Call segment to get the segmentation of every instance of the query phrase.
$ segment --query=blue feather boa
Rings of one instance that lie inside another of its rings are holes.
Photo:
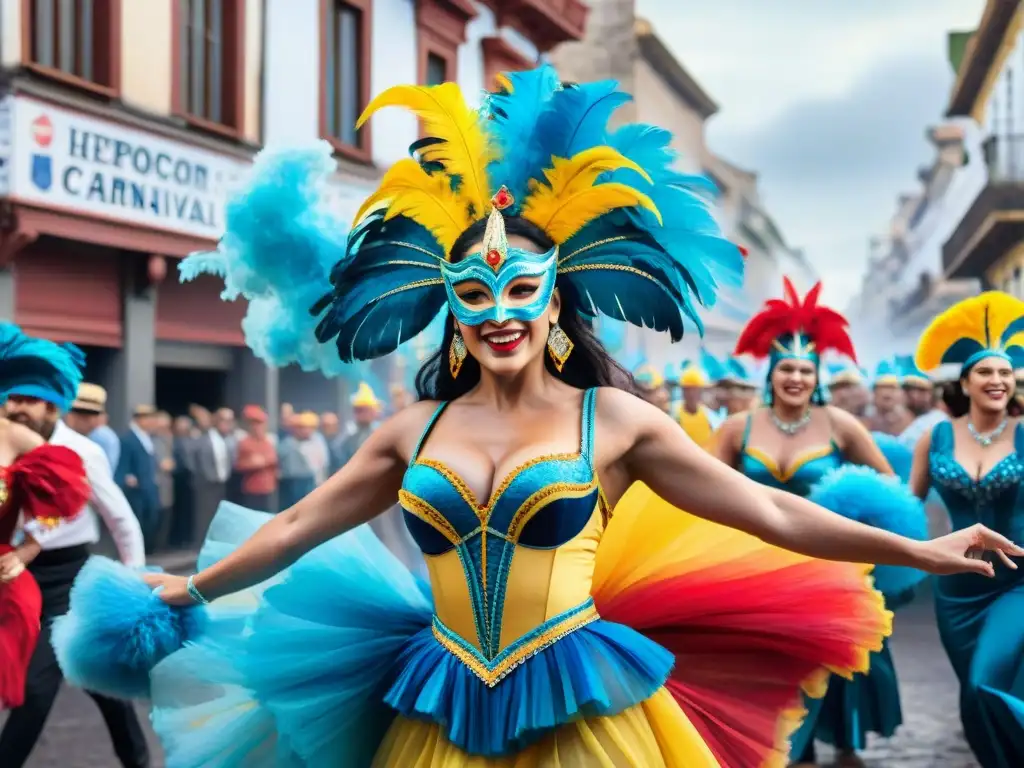
[[[909,482],[913,459],[913,452],[908,448],[897,438],[888,434],[879,432],[873,432],[872,437],[897,476],[905,483]]]
[[[927,518],[924,505],[899,478],[880,474],[871,468],[848,464],[830,472],[812,489],[809,500],[849,519],[916,540],[926,540],[928,536]],[[873,572],[875,587],[885,596],[890,608],[907,601],[913,594],[914,589],[926,578],[926,574],[916,569],[898,566],[878,565]]]
[[[150,689],[149,671],[160,661],[202,633],[207,619],[205,608],[175,608],[164,603],[142,579],[140,573],[108,558],[92,557],[83,568],[71,589],[69,613],[56,619],[53,625],[51,642],[64,675],[72,684],[118,698],[148,698]]]

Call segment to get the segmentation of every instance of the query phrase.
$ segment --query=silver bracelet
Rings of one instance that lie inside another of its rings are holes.
[[[194,584],[194,575],[188,577],[186,588],[189,595],[197,604],[204,605],[208,605],[210,601],[205,597],[202,594]]]

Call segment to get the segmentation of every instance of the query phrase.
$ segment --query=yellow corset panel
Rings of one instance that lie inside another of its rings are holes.
[[[581,533],[562,546],[554,549],[536,549],[520,546],[515,548],[508,574],[503,609],[499,651],[552,618],[585,602],[590,596],[597,549],[605,528],[604,518],[598,505]],[[426,561],[435,603],[435,612],[442,623],[478,649],[482,647],[474,622],[469,590],[462,565],[457,552],[453,550],[436,556],[427,556]]]

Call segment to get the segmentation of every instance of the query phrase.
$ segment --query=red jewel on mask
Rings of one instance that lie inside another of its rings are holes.
[[[514,204],[514,199],[512,195],[506,187],[502,186],[492,198],[492,205],[499,210],[503,210]]]
[[[495,249],[492,249],[486,254],[485,259],[486,263],[490,266],[495,267],[500,263],[501,259],[501,255],[499,251]]]

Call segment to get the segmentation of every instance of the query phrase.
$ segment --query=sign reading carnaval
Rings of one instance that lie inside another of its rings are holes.
[[[19,96],[8,96],[0,105],[0,115],[9,114],[9,134],[12,138],[9,180],[5,192],[17,200],[210,239],[217,239],[223,233],[225,204],[231,193],[244,181],[249,162]]]

